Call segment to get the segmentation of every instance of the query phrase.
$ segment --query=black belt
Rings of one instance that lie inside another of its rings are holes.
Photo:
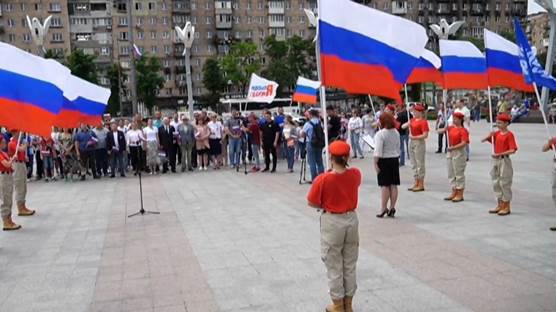
[[[509,155],[504,155],[500,156],[493,156],[494,159],[500,159],[509,158]]]
[[[345,214],[350,213],[355,211],[355,209],[352,209],[354,210],[350,210],[345,212],[335,212],[323,210],[323,213],[336,214]]]

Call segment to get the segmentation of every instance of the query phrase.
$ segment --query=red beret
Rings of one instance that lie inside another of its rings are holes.
[[[453,117],[461,119],[462,119],[466,116],[463,113],[459,112],[454,112],[453,115]]]
[[[341,140],[336,140],[329,145],[329,151],[331,155],[338,156],[349,156],[350,152],[350,146],[345,142]]]
[[[421,104],[415,104],[417,105],[413,105],[415,106],[413,107],[415,111],[422,112],[426,111],[425,110],[425,107]]]
[[[396,111],[396,109],[395,105],[391,104],[388,104],[386,107],[386,109],[390,110],[394,112]]]
[[[505,113],[502,113],[498,115],[496,119],[497,121],[510,122],[511,120],[511,116]]]

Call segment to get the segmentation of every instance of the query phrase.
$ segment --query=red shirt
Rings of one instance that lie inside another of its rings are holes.
[[[8,155],[11,157],[15,154],[16,150],[17,143],[15,139],[13,137],[8,144]],[[16,160],[21,162],[25,162],[26,160],[26,152],[24,151],[20,151],[17,153],[17,157]]]
[[[13,171],[11,167],[5,167],[2,163],[2,161],[9,161],[9,157],[7,153],[3,151],[0,151],[0,172],[5,173],[12,173],[12,171]]]
[[[361,183],[361,174],[359,170],[355,168],[349,168],[344,173],[340,174],[332,172],[327,172],[320,175],[315,179],[307,196],[307,200],[312,204],[319,206],[328,212],[343,213],[357,209],[358,201],[358,190]]]
[[[496,154],[500,154],[506,152],[510,150],[514,150],[517,151],[517,147],[518,148],[516,143],[515,138],[512,132],[508,131],[505,133],[500,132],[502,131],[496,131],[494,135],[494,153]],[[488,142],[492,142],[492,137],[488,137]]]
[[[465,127],[448,126],[447,130],[448,132],[449,144],[450,146],[454,146],[460,144],[461,142],[465,142],[470,143],[469,134],[468,130]]]
[[[250,130],[252,137],[252,144],[259,145],[260,145],[260,130],[258,124],[254,123],[251,123],[248,128]]]
[[[425,132],[429,132],[429,128],[428,121],[424,119],[420,118],[414,118],[410,120],[409,128],[410,126],[410,133],[414,136],[419,136],[425,133]]]

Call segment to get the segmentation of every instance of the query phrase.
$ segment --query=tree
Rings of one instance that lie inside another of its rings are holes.
[[[107,77],[110,82],[111,95],[108,102],[107,112],[108,112],[112,115],[118,115],[118,112],[123,113],[120,110],[121,93],[125,90],[124,88],[124,83],[126,75],[122,71],[120,65],[114,62],[107,72]]]
[[[44,55],[44,58],[47,59],[63,59],[63,55],[60,54],[51,49],[48,49]]]
[[[162,70],[162,66],[157,58],[144,55],[136,61],[137,83],[137,92],[138,100],[142,101],[149,110],[150,111],[154,106],[156,102],[156,96],[158,92],[163,86],[165,81],[160,72]]]
[[[67,65],[73,75],[74,75],[95,84],[99,83],[98,82],[98,73],[97,67],[95,61],[95,56],[86,54],[81,50],[77,49],[73,50],[66,60]]]
[[[225,74],[225,79],[229,80],[236,87],[241,89],[242,94],[245,94],[250,78],[251,74],[259,71],[261,64],[261,60],[255,44],[250,42],[234,42],[232,45],[229,53],[221,59],[221,66]]]
[[[217,104],[221,96],[222,91],[224,91],[226,84],[218,60],[214,58],[209,58],[205,63],[203,67],[203,82],[204,86],[209,92],[205,97],[208,105]]]
[[[287,57],[290,70],[297,80],[297,76],[304,76],[304,77],[317,79],[317,77],[313,77],[313,73],[316,72],[315,46],[312,40],[307,40],[302,38],[298,36],[294,36],[287,40],[288,48],[288,57]]]

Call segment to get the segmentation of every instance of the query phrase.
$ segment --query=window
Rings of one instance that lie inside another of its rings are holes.
[[[10,28],[14,28],[15,26],[15,21],[12,19],[8,19],[7,22],[8,27]]]
[[[51,20],[51,27],[55,27],[54,28],[58,27],[62,27],[62,25],[61,18],[57,17],[53,17]]]
[[[164,48],[164,53],[168,55],[172,54],[171,53],[171,47],[167,45],[165,45]]]
[[[207,2],[205,4],[205,10],[210,10],[210,4],[211,3]]]
[[[91,34],[87,33],[78,33],[80,34],[76,34],[76,40],[79,41],[87,41],[91,40]]]
[[[194,37],[197,38],[201,37],[200,36],[200,32],[198,31],[197,31],[194,33]]]
[[[236,30],[235,37],[237,39],[241,39],[241,32],[237,31]]]
[[[79,12],[86,12],[90,9],[88,9],[88,5],[86,4],[75,4],[75,10]]]
[[[4,5],[4,11],[7,12],[11,12],[13,9],[13,5],[9,3],[5,4]]]
[[[120,54],[123,55],[129,55],[129,46],[120,46]]]
[[[144,39],[144,32],[140,31],[138,31],[137,34],[137,39],[142,40]]]
[[[303,38],[305,37],[305,31],[304,30],[300,30],[299,32],[299,36]]]
[[[42,9],[42,5],[39,3],[35,3],[34,8],[35,6],[35,11],[43,10]]]
[[[250,29],[248,32],[247,30],[247,34],[246,37],[250,39],[251,37],[252,39],[252,32]]]
[[[150,23],[151,25],[155,25],[157,22],[157,21],[156,17],[150,17]]]
[[[208,54],[212,54],[213,50],[212,52],[212,47],[213,46],[209,45],[207,47]]]
[[[270,14],[269,17],[269,21],[272,22],[284,22],[284,15],[280,14]]]
[[[162,23],[163,25],[167,25],[168,24],[168,20],[167,17],[163,17],[162,19]]]
[[[198,51],[198,46],[196,45],[192,47],[194,48],[192,49],[194,53],[197,53]]]
[[[291,9],[291,5],[290,1],[286,1],[285,6],[286,10],[290,10]]]
[[[205,23],[208,25],[212,24],[211,23],[211,17],[207,16],[206,19]]]
[[[209,30],[207,33],[207,39],[211,39],[212,38],[212,34]]]
[[[262,10],[263,8],[263,3],[259,1],[258,4],[258,10]]]
[[[239,24],[240,22],[240,17],[238,16],[234,16],[234,22],[235,24]]]
[[[247,10],[251,10],[251,2],[247,2],[246,8]]]
[[[302,10],[304,9],[304,6],[303,1],[300,1],[299,4],[299,9]]]
[[[135,5],[135,10],[140,11],[142,10],[142,3],[140,2],[136,2]]]
[[[122,26],[127,26],[128,24],[128,22],[127,17],[120,17],[119,20],[119,24],[117,25]]]
[[[162,33],[162,39],[169,39],[169,32],[166,31]]]
[[[107,47],[101,47],[100,52],[100,54],[104,56],[108,56],[109,54],[109,48]]]
[[[291,16],[287,16],[286,19],[286,21],[288,24],[292,22],[292,17]]]
[[[194,15],[191,19],[191,23],[194,25],[198,24],[197,23],[197,17],[195,16]]]
[[[149,2],[148,5],[149,12],[150,11],[155,10],[156,6],[157,5],[153,2]]]
[[[265,38],[265,34],[264,30],[259,30],[259,37],[261,38]]]
[[[169,67],[170,65],[169,59],[168,61],[166,58],[163,62],[163,66],[165,67]]]
[[[152,54],[156,54],[157,52],[157,46],[151,46],[151,52]]]
[[[29,42],[31,41],[31,37],[30,33],[27,33],[23,34],[23,41],[25,42]]]
[[[15,34],[9,34],[8,37],[9,38],[8,40],[9,42],[13,42],[17,39],[16,38]]]
[[[120,32],[119,35],[119,39],[122,40],[128,40],[128,32]]]
[[[195,66],[200,66],[200,59],[196,58],[198,59],[195,59]]]
[[[143,17],[137,17],[135,21],[136,21],[136,25],[139,26],[141,26],[143,22]]]
[[[62,34],[60,33],[53,33],[52,36],[52,41],[55,42],[62,42],[63,40]]]
[[[156,32],[152,31],[151,30],[150,35],[151,39],[156,39]]]
[[[196,10],[196,2],[191,2],[191,10]]]
[[[304,16],[300,16],[299,18],[299,22],[300,24],[304,24],[305,22],[305,17]]]
[[[26,6],[25,3],[21,3],[20,7],[22,12],[24,12],[26,10]],[[0,10],[1,12],[1,7]]]
[[[235,10],[239,9],[239,3],[236,1],[234,1],[233,4],[233,9],[237,9]]]
[[[247,19],[247,24],[251,24],[252,22],[252,16],[248,16]]]
[[[166,2],[162,2],[161,7],[161,9],[165,11],[166,9],[167,11],[167,6]]]

